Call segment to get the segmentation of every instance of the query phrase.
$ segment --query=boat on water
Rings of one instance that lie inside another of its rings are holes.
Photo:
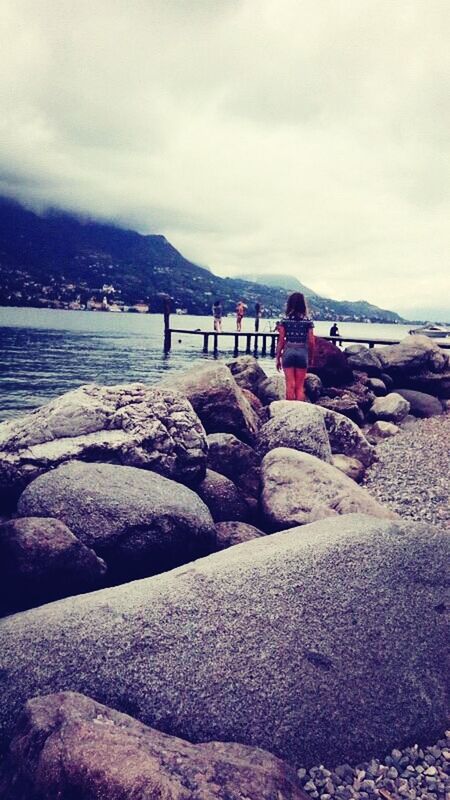
[[[431,338],[444,338],[450,335],[450,329],[446,327],[440,325],[434,324],[429,324],[410,330],[409,333],[413,335],[423,335],[427,336]]]

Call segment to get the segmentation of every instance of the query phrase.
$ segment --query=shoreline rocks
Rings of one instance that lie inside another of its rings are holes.
[[[72,461],[40,476],[27,487],[19,499],[18,511],[21,516],[54,517],[65,523],[86,546],[92,548],[108,565],[108,581],[122,581],[161,572],[215,550],[215,534],[213,521],[209,511],[198,495],[185,486],[155,473],[135,468],[108,464],[90,464]]]
[[[208,800],[244,797],[248,800],[273,800],[276,796],[288,800],[308,800],[308,796],[302,791],[294,769],[269,753],[262,750],[238,744],[213,741],[196,745],[146,726],[129,716],[112,709],[80,694],[64,692],[30,700],[21,713],[7,759],[0,771],[0,796],[9,800],[40,800],[44,797],[64,799],[89,800],[102,797],[109,800],[140,799],[188,800],[194,796]]]
[[[173,392],[138,384],[127,384],[116,386],[98,386],[93,384],[83,386],[56,398],[35,411],[0,425],[0,502],[10,509],[28,483],[47,471],[72,460],[107,462],[148,469],[187,484],[199,482],[205,475],[207,446],[205,431],[187,399]]]
[[[443,610],[449,542],[445,535],[429,526],[357,515],[322,520],[299,530],[285,531],[230,548],[162,575],[45,606],[0,620],[0,719],[3,741],[10,737],[14,720],[26,699],[44,693],[68,690],[81,692],[161,730],[196,742],[221,739],[265,748],[299,767],[381,755],[397,743],[430,741],[437,737],[444,727],[446,672],[442,657],[445,625]]]

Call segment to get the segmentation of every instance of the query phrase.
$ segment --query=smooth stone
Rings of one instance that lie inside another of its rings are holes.
[[[245,798],[249,800],[272,800],[279,797],[288,800],[309,800],[300,787],[294,769],[267,752],[240,744],[213,741],[197,745],[146,726],[132,717],[107,707],[81,694],[63,692],[33,699],[27,703],[20,717],[9,753],[0,772],[0,796],[9,800],[41,800],[45,797],[61,800],[123,800],[127,798],[139,800],[172,800]]]
[[[382,518],[391,519],[397,517],[394,513],[376,501],[365,488],[361,487],[335,467],[307,453],[287,448],[276,448],[266,455],[262,463],[262,481],[261,508],[267,530],[277,531],[310,523],[318,519],[350,513],[363,513]]]
[[[79,691],[118,710],[130,711],[144,723],[194,742],[217,740],[260,746],[300,767],[383,756],[399,741],[436,741],[445,726],[447,673],[441,652],[447,623],[439,610],[444,599],[449,559],[449,538],[442,532],[426,524],[378,519],[364,515],[346,515],[262,538],[228,549],[162,575],[57,602],[0,620],[0,729],[3,741],[9,738],[21,707],[28,698],[63,690]],[[423,699],[423,686],[427,686],[427,703]]]
[[[121,581],[161,572],[212,552],[215,548],[215,529],[209,510],[196,493],[185,486],[151,472],[131,467],[73,461],[41,476],[28,486],[19,499],[18,510],[22,516],[54,517],[65,523],[76,536],[107,563],[109,581]]]
[[[95,552],[84,545],[69,529],[64,523],[52,518],[27,517],[11,520],[0,525],[0,611],[10,611],[28,608],[63,597],[77,594],[99,588],[103,585],[106,568],[105,562],[96,556]]]

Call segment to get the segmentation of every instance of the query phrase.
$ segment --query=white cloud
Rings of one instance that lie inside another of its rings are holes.
[[[0,89],[3,113],[0,122],[0,189],[40,204],[50,203],[119,220],[144,232],[162,232],[186,256],[224,275],[260,271],[292,273],[320,293],[337,298],[365,299],[405,313],[417,307],[442,308],[442,298],[448,296],[448,255],[450,248],[449,152],[450,106],[448,99],[450,9],[446,0],[340,0],[339,4],[318,0],[201,0],[82,0],[75,5],[71,0],[3,0],[0,46]]]

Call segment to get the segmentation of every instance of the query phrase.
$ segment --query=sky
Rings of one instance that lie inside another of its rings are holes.
[[[449,319],[450,198],[450,3],[446,0],[78,0],[0,0],[0,191],[39,209],[51,206],[111,220],[144,233],[162,233],[184,256],[224,277],[261,273],[291,274],[320,294],[337,299],[364,299],[412,318]]]

